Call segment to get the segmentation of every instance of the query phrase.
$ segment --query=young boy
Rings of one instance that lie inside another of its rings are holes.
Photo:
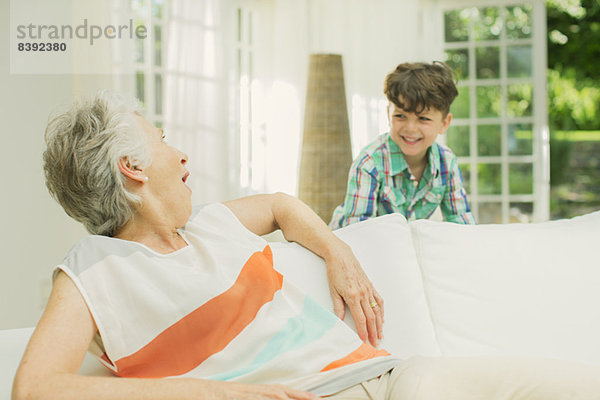
[[[390,131],[380,136],[362,150],[350,168],[348,186],[344,203],[335,209],[329,226],[335,229],[376,216],[397,212],[402,214],[409,220],[429,218],[439,206],[446,221],[465,224],[476,224],[468,204],[461,174],[456,157],[449,149],[435,143],[437,136],[446,132],[452,119],[449,108],[458,93],[453,80],[451,69],[445,63],[435,62],[431,64],[423,63],[406,63],[398,65],[394,71],[387,75],[384,84],[384,92],[389,101],[388,116]]]

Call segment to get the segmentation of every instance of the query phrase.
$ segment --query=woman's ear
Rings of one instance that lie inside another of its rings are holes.
[[[144,175],[143,170],[140,169],[133,165],[128,157],[122,157],[118,163],[119,170],[127,177],[137,182],[144,183],[148,181],[148,177]]]

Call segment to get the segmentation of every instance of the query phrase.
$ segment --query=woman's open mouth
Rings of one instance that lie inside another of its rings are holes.
[[[189,191],[192,192],[192,190],[186,183],[187,180],[190,174],[187,170],[186,172],[182,178],[183,179],[181,179],[184,184]]]

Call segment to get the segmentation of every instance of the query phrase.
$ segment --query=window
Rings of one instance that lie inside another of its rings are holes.
[[[234,145],[233,152],[239,153],[239,181],[235,183],[240,187],[240,195],[243,195],[265,191],[267,176],[266,162],[267,158],[267,136],[263,110],[265,103],[264,91],[256,72],[259,64],[257,58],[260,29],[258,27],[258,19],[261,14],[254,2],[236,2],[235,13],[235,44],[233,90],[233,111],[234,119],[232,141]]]
[[[227,74],[228,58],[224,56],[225,50],[230,48],[228,39],[229,21],[222,18],[229,15],[228,8],[230,3],[223,0],[130,0],[135,24],[144,24],[149,31],[148,38],[139,42],[136,48],[136,58],[133,83],[126,87],[144,103],[146,117],[157,126],[165,129],[169,144],[185,152],[190,158],[187,168],[193,176],[188,183],[192,190],[192,203],[202,204],[234,197],[230,195],[228,182],[230,157],[228,152],[229,140],[226,134],[228,117],[227,109],[228,83]]]
[[[165,0],[131,0],[131,4],[134,26],[145,26],[148,31],[147,39],[136,39],[134,68],[135,74],[135,95],[144,104],[146,117],[158,127],[163,127],[163,50],[162,45],[164,41],[163,34],[166,30],[166,9]]]
[[[482,1],[466,3],[446,2],[443,7],[443,45],[446,61],[457,72],[459,95],[451,108],[454,118],[447,135],[447,144],[457,154],[473,211],[479,223],[497,223],[537,221],[548,219],[549,163],[545,79],[545,3],[537,1],[510,3],[499,1],[488,3]]]

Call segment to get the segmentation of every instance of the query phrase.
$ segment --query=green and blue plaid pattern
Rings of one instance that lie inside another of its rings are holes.
[[[350,168],[347,190],[344,203],[336,208],[329,226],[335,229],[370,218],[391,213],[400,213],[410,220],[429,218],[439,206],[446,221],[464,224],[476,224],[475,219],[469,208],[461,174],[456,157],[448,148],[434,143],[428,150],[428,164],[421,179],[417,182],[411,173],[400,148],[387,133],[382,135],[363,149]]]

